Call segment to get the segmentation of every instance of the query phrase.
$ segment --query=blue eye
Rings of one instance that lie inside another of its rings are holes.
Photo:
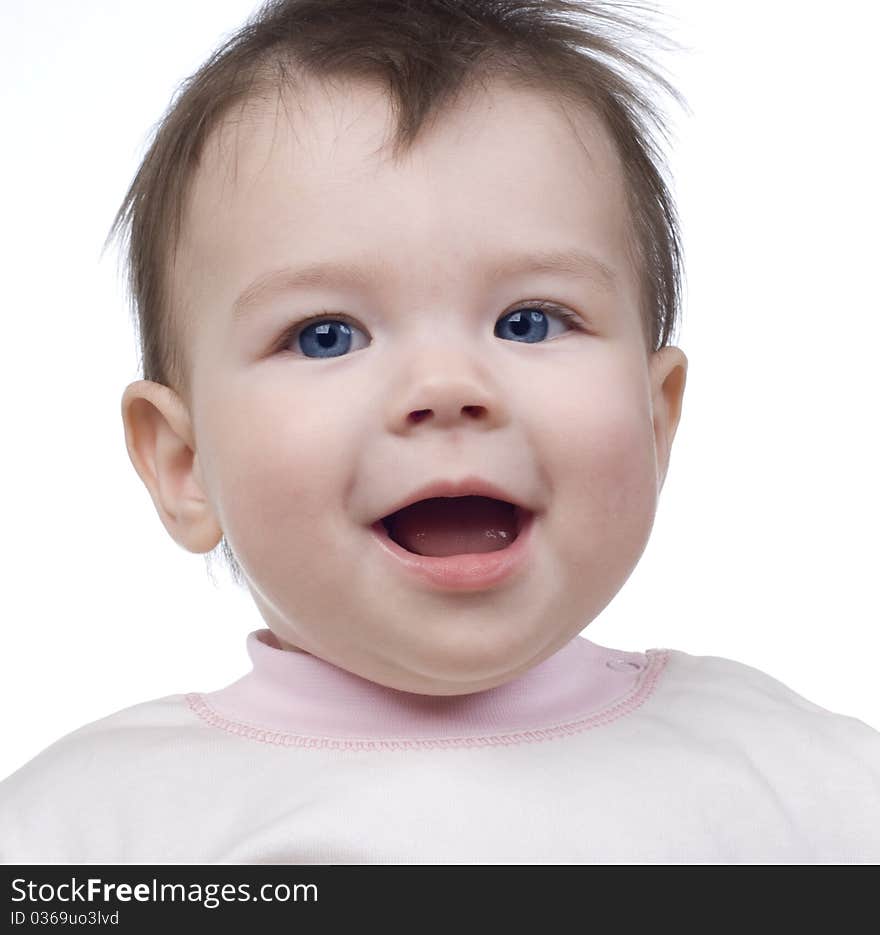
[[[547,334],[548,330],[547,313],[550,312],[569,326],[569,330],[586,330],[582,319],[573,313],[551,303],[536,303],[516,309],[502,316],[495,328],[495,336],[503,336],[508,327],[517,340],[523,339],[521,343],[539,343]],[[505,320],[509,324],[505,328]]]
[[[351,350],[352,331],[364,332],[347,319],[337,318],[322,314],[301,321],[284,334],[278,350],[297,354],[291,347],[295,340],[302,355],[314,359],[324,359],[342,356]],[[569,330],[587,331],[582,317],[552,303],[536,302],[520,307],[504,314],[496,325],[494,335],[507,338],[508,332],[520,343],[537,343],[543,341],[548,332],[548,313],[563,321]]]
[[[304,353],[315,349],[317,358],[329,358],[341,356],[351,350],[352,328],[346,321],[324,318],[309,322],[299,333],[298,342]]]

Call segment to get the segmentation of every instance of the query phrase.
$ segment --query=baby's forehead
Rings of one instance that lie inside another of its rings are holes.
[[[464,86],[453,101],[443,104],[423,122],[414,138],[401,145],[395,104],[380,83],[361,80],[318,81],[312,77],[295,86],[265,88],[228,112],[209,136],[195,177],[220,176],[229,186],[243,174],[249,179],[264,171],[280,144],[295,161],[298,176],[304,183],[332,159],[334,173],[356,178],[366,184],[382,171],[406,171],[432,151],[440,161],[450,160],[464,152],[472,153],[474,165],[489,159],[493,171],[503,174],[526,136],[541,138],[545,163],[552,161],[575,186],[588,168],[602,173],[606,184],[624,182],[620,159],[608,128],[590,102],[574,103],[551,91],[517,86],[502,78]],[[290,187],[289,173],[272,176],[274,184]],[[565,159],[561,158],[560,142],[566,143]]]
[[[586,107],[574,111],[546,95],[498,84],[475,90],[424,124],[423,133],[407,151],[393,152],[394,110],[382,88],[360,82],[330,87],[309,85],[303,97],[289,90],[276,99],[262,95],[231,115],[206,149],[193,185],[188,224],[192,279],[223,286],[215,301],[227,306],[261,273],[291,265],[302,267],[321,260],[345,262],[357,257],[385,270],[390,289],[396,275],[446,289],[453,274],[461,281],[501,262],[505,252],[571,252],[575,245],[621,275],[627,267],[623,178],[613,145],[598,119]]]

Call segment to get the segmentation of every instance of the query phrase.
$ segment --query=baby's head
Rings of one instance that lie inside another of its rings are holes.
[[[630,576],[648,541],[681,409],[688,360],[670,341],[679,311],[680,253],[676,215],[646,123],[660,118],[618,66],[629,64],[678,97],[652,68],[593,29],[612,15],[607,5],[521,0],[290,0],[268,4],[190,79],[162,122],[113,226],[129,228],[130,284],[142,348],[144,378],[127,387],[121,405],[129,454],[170,536],[189,552],[209,553],[219,545],[283,647],[311,653],[381,685],[427,694],[467,694],[507,682],[557,651],[600,613]],[[387,537],[381,520],[416,499],[492,493],[523,508],[516,512],[490,500],[455,500],[399,513]],[[407,548],[437,555],[494,549],[479,559],[407,559]],[[524,516],[531,523],[511,547],[519,522]]]

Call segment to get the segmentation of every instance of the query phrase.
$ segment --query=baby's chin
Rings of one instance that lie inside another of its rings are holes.
[[[280,648],[286,651],[289,651],[309,654],[308,651],[284,639],[276,634],[274,634],[276,640]]]
[[[489,690],[515,680],[556,651],[557,647],[536,646],[525,658],[508,647],[487,655],[468,655],[464,650],[459,657],[435,653],[423,659],[414,656],[406,659],[384,660],[360,660],[348,669],[374,682],[400,691],[431,696],[461,696]]]
[[[517,628],[509,618],[496,628],[469,621],[469,626],[457,627],[448,624],[434,629],[426,618],[418,630],[409,627],[389,632],[376,631],[369,638],[362,630],[360,643],[350,630],[343,634],[322,631],[314,645],[297,633],[279,634],[273,630],[274,640],[281,650],[313,656],[366,680],[398,691],[431,696],[460,696],[485,691],[515,680],[556,652],[584,628],[581,620],[573,621],[568,628],[554,628],[529,622]]]

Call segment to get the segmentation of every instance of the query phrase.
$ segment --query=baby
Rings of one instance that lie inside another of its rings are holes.
[[[681,258],[676,212],[647,126],[659,118],[622,65],[677,93],[607,25],[633,26],[621,13],[566,0],[281,0],[267,4],[188,81],[161,124],[113,226],[129,225],[130,280],[142,344],[144,378],[125,388],[121,409],[129,455],[172,539],[194,554],[220,549],[267,624],[246,638],[252,671],[220,690],[171,695],[126,708],[60,739],[0,784],[0,858],[7,863],[417,863],[870,862],[880,860],[880,734],[857,719],[830,713],[749,665],[672,650],[615,651],[579,636],[621,590],[647,545],[680,417],[688,360],[671,341],[679,315]]]

